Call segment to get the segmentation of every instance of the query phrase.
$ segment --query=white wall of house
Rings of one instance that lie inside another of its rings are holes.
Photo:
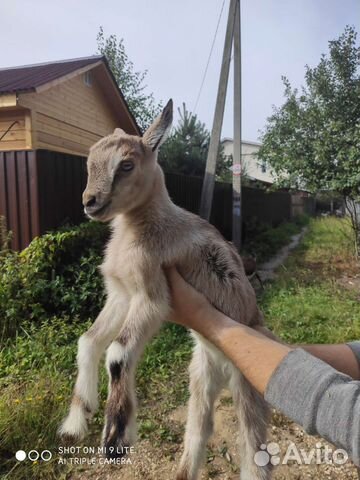
[[[257,180],[265,182],[272,184],[276,180],[269,166],[265,163],[258,159],[257,154],[261,145],[260,143],[254,142],[242,141],[242,164],[244,173],[252,180]],[[233,139],[229,138],[223,138],[222,143],[224,150],[224,154],[229,157],[233,155]]]

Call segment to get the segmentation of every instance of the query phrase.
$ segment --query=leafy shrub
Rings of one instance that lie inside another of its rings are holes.
[[[21,252],[12,252],[0,258],[0,317],[3,323],[1,334],[13,334],[24,320],[38,321],[54,316],[65,316],[86,318],[96,316],[104,300],[104,292],[102,280],[97,268],[101,262],[103,246],[108,236],[108,229],[104,225],[93,222],[88,222],[76,227],[67,228],[35,238],[27,248]]]
[[[12,235],[12,233],[8,231],[7,226],[6,218],[4,216],[0,215],[0,256],[4,256],[9,252],[9,248],[10,242]]]

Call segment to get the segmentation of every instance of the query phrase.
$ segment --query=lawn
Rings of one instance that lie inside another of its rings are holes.
[[[16,337],[7,341],[0,351],[0,457],[3,461],[0,466],[0,478],[15,480],[44,479],[48,480],[66,478],[68,467],[58,466],[55,460],[45,463],[16,462],[13,455],[17,450],[46,449],[56,452],[59,442],[56,436],[56,428],[67,409],[75,375],[76,340],[89,324],[90,320],[69,322],[68,317],[51,319],[38,324],[24,322]],[[360,338],[360,313],[359,290],[352,287],[347,278],[360,274],[359,267],[351,253],[351,248],[346,221],[332,218],[311,220],[302,243],[279,271],[277,279],[267,286],[259,300],[269,326],[286,341],[292,343],[326,343],[341,342]],[[149,440],[152,445],[160,446],[163,454],[170,457],[181,443],[183,428],[170,420],[170,413],[187,400],[187,367],[191,350],[191,342],[185,329],[167,324],[146,349],[137,374],[137,388],[140,401],[139,420],[139,438]],[[86,445],[99,445],[103,418],[101,410],[95,418]],[[102,371],[100,389],[102,403],[106,398],[106,377]]]
[[[278,272],[277,280],[266,289],[260,301],[267,323],[277,335],[286,341],[292,343],[338,343],[360,338],[360,292],[355,283],[347,281],[348,277],[359,275],[360,271],[359,266],[352,253],[352,246],[349,227],[346,221],[334,218],[315,219],[310,222],[309,229],[301,244]]]
[[[33,324],[25,324],[16,339],[6,344],[0,351],[0,478],[15,480],[41,479],[48,480],[65,477],[67,468],[57,465],[55,461],[36,463],[32,464],[28,461],[22,463],[14,461],[14,453],[20,449],[27,451],[47,449],[55,453],[60,442],[55,433],[61,420],[67,412],[76,374],[75,364],[77,339],[90,325],[90,321],[69,323],[68,319],[59,320],[55,318],[37,327]],[[169,442],[180,440],[180,435],[170,430],[165,420],[167,413],[187,400],[187,377],[186,372],[191,350],[191,342],[188,334],[183,328],[173,325],[166,325],[146,349],[137,373],[137,386],[138,396],[142,406],[139,416],[139,438],[151,438],[160,444],[164,441]],[[86,445],[99,445],[103,418],[103,413],[101,408],[99,413],[95,416]],[[105,403],[107,392],[107,378],[103,367],[100,382],[100,406]],[[157,409],[159,397],[162,399],[161,408]]]

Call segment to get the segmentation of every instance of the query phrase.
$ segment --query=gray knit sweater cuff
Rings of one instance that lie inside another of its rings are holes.
[[[349,377],[337,371],[324,362],[301,349],[295,349],[288,354],[278,366],[270,379],[265,394],[265,400],[297,423],[303,426],[306,431],[311,434],[318,434],[334,444],[339,448],[344,448],[356,464],[360,465],[360,382],[354,381]]]
[[[360,366],[360,341],[353,341],[353,342],[346,343],[351,349],[356,357]]]

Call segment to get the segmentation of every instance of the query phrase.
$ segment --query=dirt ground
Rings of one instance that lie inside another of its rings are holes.
[[[338,283],[343,287],[349,290],[352,290],[358,293],[358,299],[360,302],[360,274],[356,275],[345,275],[341,276],[338,280]]]
[[[131,464],[120,466],[91,466],[82,471],[78,470],[71,475],[71,480],[170,480],[175,479],[175,473],[182,450],[182,443],[176,443],[169,446],[162,447],[152,444],[147,439],[136,443],[135,452],[131,457]],[[215,418],[215,431],[208,445],[207,460],[201,475],[201,480],[238,480],[240,463],[237,442],[238,433],[236,416],[231,403],[230,395],[225,391],[217,402]],[[359,478],[356,469],[350,461],[343,465],[316,464],[304,465],[299,465],[293,460],[289,460],[288,464],[275,467],[273,475],[273,480],[303,480],[307,479],[322,480],[354,480]],[[269,430],[268,443],[275,442],[281,447],[279,456],[282,462],[289,446],[293,441],[298,450],[303,449],[307,454],[313,449],[329,446],[334,452],[335,448],[318,438],[308,436],[301,428],[277,413],[273,412],[271,425]],[[174,429],[182,429],[186,419],[186,407],[182,406],[173,411],[170,419]]]

